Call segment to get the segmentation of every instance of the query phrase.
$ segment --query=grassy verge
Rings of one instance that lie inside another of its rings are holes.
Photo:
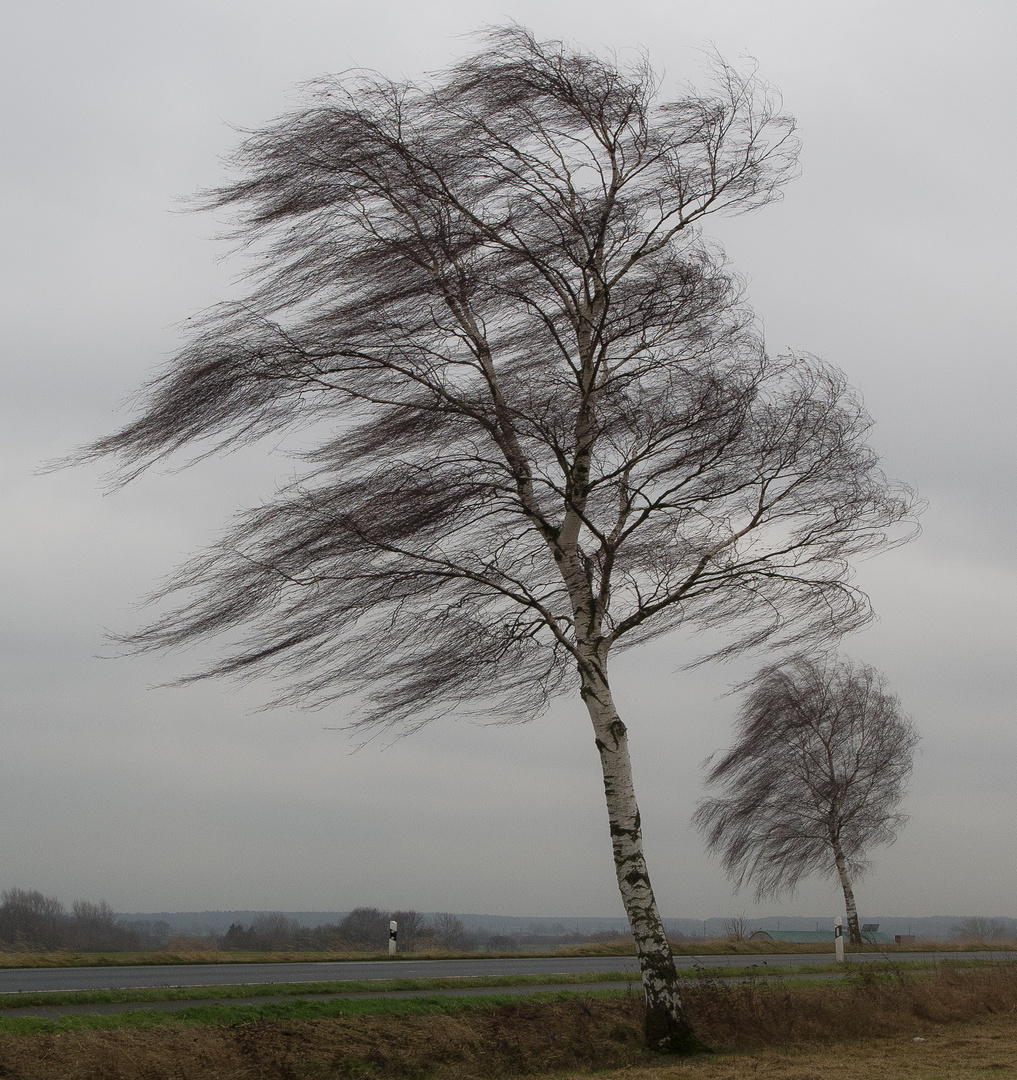
[[[0,994],[0,1018],[4,1010],[34,1006],[95,1005],[175,1001],[236,1000],[252,997],[368,993],[381,995],[394,992],[518,986],[522,988],[606,982],[631,982],[638,986],[639,974],[615,972],[536,975],[458,977],[451,978],[330,981],[299,983],[258,983],[235,985],[142,988],[114,990],[64,991]]]
[[[21,1034],[49,1031],[101,1030],[168,1025],[198,1026],[378,1013],[423,1013],[484,1007],[521,999],[564,1001],[576,995],[602,997],[642,995],[638,978],[629,979],[627,990],[585,989],[582,984],[618,980],[612,972],[559,977],[547,976],[419,980],[386,980],[383,986],[367,982],[283,984],[251,984],[243,986],[167,988],[12,995],[0,998],[0,1033]],[[761,973],[760,969],[705,969],[686,982],[694,997],[705,998],[711,992],[728,992],[730,980],[748,977],[752,991],[772,992],[816,988],[816,976],[838,975],[850,985],[870,987],[901,984],[936,977],[942,969],[928,962],[905,972],[893,964],[868,964],[863,968],[812,965]],[[20,1009],[35,1006],[56,1007],[115,1004],[139,1005],[110,1015],[78,1014],[53,1019],[21,1015]],[[388,998],[393,991],[459,990],[466,988],[513,990],[514,994],[472,994],[467,997],[440,997]],[[143,1005],[164,1002],[198,1001],[201,1005],[170,1010],[146,1010]],[[291,998],[283,1001],[244,1003],[246,998]],[[552,994],[534,992],[536,986],[557,984]],[[341,995],[367,993],[366,997],[337,996],[325,1001],[317,1000],[323,994]],[[576,986],[574,991],[557,989],[564,983]],[[836,989],[832,982],[818,989]]]
[[[1017,1065],[1013,1015],[1017,1010],[1017,965],[999,965],[966,972],[940,968],[919,979],[864,974],[820,987],[798,988],[779,982],[736,984],[703,983],[687,990],[687,1003],[698,1033],[719,1052],[706,1060],[676,1062],[649,1056],[640,1045],[641,995],[613,993],[389,1001],[315,1003],[297,1000],[272,1007],[225,1006],[213,1020],[203,1016],[153,1025],[139,1012],[133,1025],[110,1028],[64,1024],[21,1034],[0,1033],[0,1076],[29,1080],[152,1080],[475,1080],[500,1080],[537,1074],[578,1075],[623,1068],[625,1080],[660,1080],[688,1076],[709,1080],[757,1075],[814,1080],[821,1077],[942,1078],[984,1076]],[[985,1036],[959,1036],[965,1025],[980,1024]],[[342,1004],[341,1014],[323,1011]]]
[[[531,988],[611,982],[625,982],[638,989],[640,980],[637,972],[604,971],[600,972],[491,976],[467,976],[446,978],[325,981],[294,983],[263,983],[98,990],[30,992],[0,994],[0,1019],[8,1010],[40,1006],[47,1007],[93,1005],[138,1004],[178,1001],[239,1000],[264,997],[297,997],[309,995],[386,994],[407,991],[419,992],[481,988]],[[811,976],[839,975],[849,978],[899,977],[901,972],[899,962],[867,962],[863,969],[851,964],[814,964],[770,966],[761,965],[700,968],[682,972],[689,980],[700,983],[728,979],[762,979],[779,980],[783,983]],[[906,962],[908,975],[931,972],[945,966],[968,970],[994,965],[994,961],[967,960],[957,961],[947,960]]]
[[[49,1019],[37,1017],[0,1017],[0,1034],[19,1035],[165,1027],[216,1027],[298,1020],[309,1021],[340,1017],[377,1016],[447,1016],[478,1009],[487,1010],[503,1006],[519,1006],[521,998],[527,1004],[568,1002],[579,992],[584,999],[615,998],[633,996],[624,990],[594,991],[479,995],[461,999],[440,996],[400,999],[381,997],[365,999],[335,999],[328,1001],[309,1001],[296,998],[289,1001],[257,1005],[231,1004],[198,1006],[171,1011],[131,1010],[107,1016],[90,1014]]]
[[[765,941],[746,941],[713,940],[670,942],[673,955],[683,956],[780,954],[787,955],[832,954],[834,943],[796,943]],[[875,953],[902,954],[918,952],[999,951],[1017,951],[1017,942],[1002,942],[994,944],[931,942],[921,942],[908,945],[884,944],[876,945],[846,946],[846,953]],[[635,955],[630,942],[582,944],[557,950],[554,955],[587,956]]]
[[[385,953],[359,953],[328,951],[293,951],[255,952],[203,949],[195,950],[107,953],[80,953],[64,951],[44,952],[0,952],[0,968],[98,967],[113,966],[140,966],[230,964],[265,964],[360,961],[386,961],[396,965],[403,961],[438,959],[476,959],[503,954],[476,954],[427,953],[401,954],[394,958]]]
[[[485,988],[558,986],[625,981],[638,989],[638,972],[603,971],[599,972],[490,976],[465,976],[445,978],[324,981],[293,983],[263,983],[98,990],[30,992],[0,994],[0,1019],[6,1010],[40,1006],[48,1007],[181,1001],[236,1000],[259,997],[296,997],[310,995],[376,994],[381,995],[404,991],[431,991]],[[762,978],[786,981],[799,977],[836,974],[851,977],[857,970],[854,965],[825,964],[728,966],[692,969],[682,974],[695,981],[741,978]],[[969,969],[995,962],[974,960],[958,961],[906,961],[908,973],[932,971],[944,964]],[[868,978],[881,973],[896,977],[900,966],[892,961],[867,963],[862,974]]]

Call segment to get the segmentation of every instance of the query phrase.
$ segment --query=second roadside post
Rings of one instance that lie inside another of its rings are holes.
[[[838,916],[835,920],[835,946],[836,962],[843,963],[845,959],[844,952],[844,946],[842,918]]]

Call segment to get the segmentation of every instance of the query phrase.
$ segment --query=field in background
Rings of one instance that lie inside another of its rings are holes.
[[[409,961],[435,959],[518,958],[529,956],[634,956],[632,942],[597,943],[545,950],[516,950],[508,952],[461,952],[429,951],[400,953],[394,960],[385,952],[317,951],[246,951],[213,949],[199,939],[195,942],[182,942],[180,947],[168,950],[136,952],[0,951],[0,968],[134,966],[201,964],[297,963],[339,961]],[[718,940],[694,942],[672,942],[674,955],[831,955],[832,945],[771,942],[737,942]],[[908,945],[847,947],[847,953],[860,952],[890,955],[910,952],[1017,951],[1017,942],[967,943],[920,942]]]

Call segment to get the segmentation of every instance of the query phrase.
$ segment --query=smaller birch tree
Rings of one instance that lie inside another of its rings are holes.
[[[837,877],[843,890],[851,943],[862,943],[852,883],[870,867],[864,853],[873,846],[892,843],[907,817],[897,810],[911,767],[918,734],[875,668],[842,660],[816,660],[801,656],[763,669],[752,681],[738,722],[738,742],[711,768],[706,782],[724,786],[725,796],[702,801],[693,818],[738,888],[752,881],[757,899],[793,893],[801,878],[816,873]]]

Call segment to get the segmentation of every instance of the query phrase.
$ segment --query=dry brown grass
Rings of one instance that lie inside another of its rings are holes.
[[[0,1037],[0,1077],[10,1080],[389,1080],[491,1080],[548,1073],[575,1075],[623,1067],[625,1080],[694,1076],[706,1080],[753,1076],[792,1080],[832,1076],[846,1080],[864,1077],[952,1078],[994,1074],[1017,1067],[1017,967],[1008,965],[973,972],[939,971],[928,979],[890,982],[858,979],[846,985],[807,988],[703,983],[688,992],[689,1004],[700,1036],[724,1054],[684,1063],[649,1057],[639,1046],[640,1002],[638,997],[511,1005],[438,1016],[377,1015],[186,1029],[164,1028]]]
[[[728,939],[670,942],[672,954],[682,956],[713,955],[764,955],[768,954],[807,955],[823,954],[832,957],[834,950],[832,938],[829,943],[795,943],[768,941],[733,941]],[[928,942],[903,946],[891,945],[875,945],[849,946],[846,950],[849,956],[853,953],[869,953],[890,954],[902,952],[945,952],[974,949],[994,949],[1002,951],[1014,948],[1014,944],[978,945],[974,946]],[[610,956],[635,955],[634,944],[630,941],[597,942],[565,947],[554,950],[554,955],[581,956]],[[525,955],[524,952],[503,955]]]
[[[827,943],[796,943],[765,941],[733,941],[729,939],[717,939],[708,941],[692,942],[671,942],[672,953],[678,955],[823,954],[832,957],[834,949],[832,940]],[[864,944],[860,946],[847,945],[845,950],[849,958],[853,953],[866,953],[890,955],[923,952],[949,953],[960,951],[1017,951],[1017,942],[966,942],[918,941],[912,944]]]
[[[301,963],[325,961],[391,961],[397,972],[400,962],[435,959],[517,958],[526,953],[454,953],[438,950],[403,953],[393,959],[387,952],[317,951],[262,951],[220,950],[200,943],[184,942],[183,946],[155,951],[115,953],[81,953],[66,951],[38,952],[0,951],[0,968],[35,968],[95,966],[141,966],[203,964]],[[531,955],[547,955],[536,951]]]
[[[942,967],[924,977],[908,976],[903,968],[897,976],[885,976],[862,968],[844,982],[820,987],[783,986],[778,982],[760,985],[703,982],[689,994],[689,1004],[697,1029],[711,1046],[728,1049],[741,1049],[765,1046],[798,1047],[872,1038],[922,1038],[944,1026],[982,1017],[1017,1014],[1017,965],[1001,964],[968,971]]]
[[[595,1000],[564,1004],[522,1004],[436,1016],[367,1016],[311,1021],[245,1024],[218,1028],[125,1030],[41,1036],[0,1036],[0,1077],[10,1080],[279,1080],[374,1077],[414,1078],[428,1075],[494,1078],[582,1068],[607,1068],[629,1064],[640,1058],[640,1005],[637,996],[626,1002]]]
[[[885,1038],[840,1044],[831,1048],[795,1050],[766,1049],[675,1063],[630,1068],[598,1074],[597,1080],[777,1080],[982,1080],[989,1077],[1007,1077],[1017,1072],[1017,1028],[1012,1017],[996,1016],[928,1032],[921,1043],[906,1037]],[[570,1073],[555,1080],[575,1080],[584,1074]]]

